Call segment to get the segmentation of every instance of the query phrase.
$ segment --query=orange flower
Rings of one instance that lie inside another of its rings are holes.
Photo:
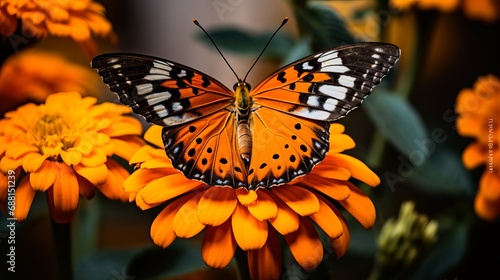
[[[129,160],[133,154],[143,143],[139,136],[142,130],[141,124],[135,118],[122,115],[131,111],[128,107],[111,103],[95,105],[96,99],[92,97],[82,98],[78,92],[65,92],[49,95],[44,105],[37,106],[31,103],[20,107],[15,111],[8,112],[1,122],[0,139],[0,168],[4,177],[13,172],[16,174],[15,209],[12,214],[19,221],[25,221],[36,191],[47,192],[50,210],[54,220],[59,223],[70,222],[78,206],[79,197],[92,198],[97,187],[107,198],[125,201],[129,198],[121,186],[128,175],[127,171],[110,157],[116,156]],[[7,189],[7,180],[1,180],[0,185],[1,202],[4,212]],[[25,172],[26,176],[22,176],[21,169]]]
[[[10,35],[17,29],[18,19],[22,24],[22,28],[31,36],[38,38],[43,38],[49,35],[64,37],[69,37],[82,45],[89,55],[95,55],[95,49],[93,41],[91,38],[92,34],[103,36],[107,36],[112,35],[112,28],[111,24],[104,16],[105,9],[102,5],[91,0],[81,0],[67,1],[47,0],[43,1],[33,0],[3,0],[0,4],[0,33],[6,36]]]
[[[97,75],[89,68],[67,61],[60,56],[52,53],[28,50],[18,53],[8,58],[0,69],[0,96],[3,102],[0,105],[0,115],[17,107],[28,102],[42,103],[48,95],[55,92],[74,91],[92,94],[93,89],[100,81]]]
[[[268,189],[248,190],[244,188],[235,189],[228,187],[213,187],[202,182],[186,179],[183,174],[173,168],[163,149],[156,149],[150,146],[145,146],[136,153],[130,162],[140,167],[124,183],[125,190],[130,193],[130,200],[135,200],[137,205],[144,210],[169,202],[156,218],[151,226],[151,237],[156,244],[162,247],[167,247],[177,238],[191,238],[205,229],[201,252],[203,259],[208,266],[217,269],[225,267],[232,259],[237,246],[247,252],[249,269],[252,279],[279,279],[281,275],[281,250],[278,235],[283,236],[298,264],[306,270],[314,269],[323,259],[323,247],[314,226],[318,225],[328,236],[334,252],[338,258],[345,253],[349,243],[349,233],[347,225],[340,211],[331,201],[336,201],[352,215],[367,229],[373,226],[375,218],[375,209],[370,199],[358,188],[348,181],[351,176],[372,186],[378,185],[381,181],[368,167],[358,160],[340,152],[355,147],[354,141],[347,135],[343,134],[344,126],[335,123],[331,127],[330,151],[326,158],[308,174],[290,183]],[[145,133],[145,139],[162,148],[161,136],[161,128],[154,126]]]
[[[394,8],[402,10],[408,9],[413,6],[417,6],[421,9],[436,9],[445,12],[450,12],[457,9],[462,5],[465,14],[472,19],[477,19],[492,22],[498,19],[500,15],[500,3],[496,0],[390,0],[390,3]]]
[[[500,168],[497,166],[500,161],[500,129],[497,129],[497,123],[500,119],[500,111],[498,105],[500,102],[500,79],[492,75],[478,78],[472,89],[463,89],[459,94],[457,98],[456,111],[458,114],[458,118],[456,122],[458,133],[463,136],[475,138],[476,142],[469,145],[465,150],[462,156],[462,160],[466,168],[473,169],[481,165],[487,165],[479,184],[479,189],[475,201],[475,211],[482,218],[488,220],[493,220],[500,215]]]

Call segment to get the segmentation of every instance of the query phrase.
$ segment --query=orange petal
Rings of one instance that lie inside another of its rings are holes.
[[[480,218],[485,220],[488,221],[493,221],[498,217],[500,216],[500,200],[489,200],[484,197],[485,196],[477,195],[475,198],[474,204],[474,208],[475,212]]]
[[[15,144],[6,149],[5,155],[9,157],[14,159],[18,159],[21,157],[26,155],[27,154],[36,153],[40,152],[36,146],[20,142]]]
[[[339,237],[343,234],[343,228],[341,223],[337,215],[333,212],[332,208],[336,208],[331,204],[324,198],[319,198],[320,206],[320,210],[316,213],[309,216],[329,237],[335,239]]]
[[[105,163],[107,159],[107,157],[105,153],[100,150],[96,149],[93,149],[91,153],[82,157],[80,164],[84,166],[91,167],[96,167],[101,165]]]
[[[128,161],[132,158],[134,154],[137,150],[145,144],[136,136],[123,136],[119,138],[114,138],[110,139],[110,143],[114,148],[113,154]]]
[[[43,192],[53,185],[56,179],[57,174],[57,170],[56,166],[60,163],[56,163],[50,160],[45,160],[41,166],[36,172],[32,172],[29,176],[30,182],[34,190]]]
[[[124,181],[129,175],[128,171],[119,164],[113,160],[108,160],[105,165],[107,166],[108,172],[108,177],[105,183],[96,186],[97,189],[108,198],[114,200],[120,200],[123,202],[128,202],[128,193],[124,189]]]
[[[81,176],[78,175],[77,177],[79,188],[79,195],[80,197],[84,197],[87,199],[91,199],[95,194],[95,186],[86,179]]]
[[[146,161],[141,164],[141,168],[152,169],[165,168],[171,168],[173,169],[171,162],[167,157],[164,157],[155,159],[148,160]],[[181,172],[177,172],[175,173],[179,173]]]
[[[247,206],[256,201],[258,197],[255,191],[253,190],[248,190],[245,188],[242,187],[235,190],[238,200],[242,205]]]
[[[125,179],[124,183],[124,187],[125,191],[130,192],[137,192],[141,189],[147,184],[152,181],[160,178],[166,176],[166,175],[163,169],[137,169]]]
[[[346,181],[344,180],[349,180],[351,176],[351,172],[347,169],[342,167],[326,164],[326,163],[328,159],[329,158],[325,159],[325,164],[320,164],[316,166],[310,174],[316,176],[325,178]]]
[[[310,180],[301,180],[300,184],[316,190],[336,200],[344,200],[349,197],[351,192],[348,186],[336,180],[329,179],[317,176],[311,174],[306,178]]]
[[[298,214],[294,211],[280,199],[275,195],[271,193],[271,196],[274,200],[277,206],[277,214],[275,218],[268,220],[271,224],[280,234],[285,235],[289,233],[294,232],[298,229],[299,225],[299,218]]]
[[[14,217],[16,217],[18,222],[21,222],[25,220],[27,216],[33,201],[36,192],[31,186],[27,177],[25,177],[20,183],[16,189],[15,198],[15,204]]]
[[[75,165],[80,163],[81,162],[82,156],[81,152],[74,150],[70,151],[66,151],[62,150],[60,153],[61,159],[68,165]]]
[[[484,148],[481,144],[474,143],[467,146],[462,155],[462,160],[464,164],[464,166],[468,169],[473,169],[485,163],[486,161],[487,156]]]
[[[212,226],[216,226],[220,225],[226,221],[232,214],[238,202],[236,196],[234,189],[227,187],[212,187],[207,190],[204,193],[198,204],[197,210],[198,216],[199,221],[203,224]]]
[[[282,257],[280,243],[276,231],[271,228],[269,230],[267,242],[265,244],[261,249],[248,251],[248,263],[251,279],[272,280],[276,279],[280,279],[281,275]]]
[[[162,147],[164,146],[162,138],[162,134],[163,126],[153,125],[145,132],[144,137],[144,139],[150,143],[158,147]]]
[[[23,159],[23,169],[28,173],[37,171],[42,165],[47,158],[48,157],[37,153],[30,153],[32,154],[27,154]]]
[[[181,197],[173,201],[164,208],[156,217],[153,222],[150,230],[150,234],[155,244],[159,246],[164,248],[168,246],[175,240],[176,236],[174,232],[172,224],[175,216],[180,208],[190,199],[194,196],[194,192]]]
[[[177,212],[174,218],[172,226],[177,237],[186,238],[190,238],[194,236],[206,227],[198,220],[197,213],[197,206],[203,194],[203,191],[194,196],[181,207]]]
[[[334,162],[335,160],[335,165],[343,167],[347,169],[351,172],[352,177],[364,182],[370,186],[374,187],[380,184],[380,178],[361,161],[355,158],[348,155],[342,154],[334,154],[329,156],[333,158]]]
[[[273,193],[275,194],[292,209],[300,215],[305,216],[309,215],[318,211],[320,206],[319,205],[318,198],[311,192],[303,188],[294,185],[290,185],[286,185],[278,186],[272,188]]]
[[[337,123],[332,123],[329,130],[330,132],[330,134],[340,134],[344,132],[345,131],[345,127],[341,124]]]
[[[343,256],[346,252],[349,246],[350,240],[350,234],[347,223],[345,219],[340,211],[334,207],[332,208],[331,208],[335,213],[339,219],[342,225],[343,231],[343,233],[339,238],[335,239],[330,239],[332,246],[332,247],[335,252],[337,258],[339,258]]]
[[[351,194],[349,198],[343,201],[338,202],[352,215],[362,224],[365,229],[371,228],[375,222],[376,214],[375,208],[371,200],[358,188],[349,182],[345,182],[351,190]]]
[[[86,167],[79,164],[79,165],[74,166],[75,171],[81,176],[85,178],[90,182],[95,185],[103,184],[107,179],[109,175],[109,172],[106,165],[104,164],[101,165],[96,167]]]
[[[487,168],[483,173],[479,183],[479,190],[477,195],[483,196],[486,200],[492,201],[496,201],[500,200],[500,178],[494,174],[489,172]]]
[[[170,175],[159,178],[151,182],[146,185],[141,193],[141,195],[145,202],[150,204],[163,202],[182,194],[186,193],[203,185],[203,183],[198,181],[190,180],[186,179],[183,174],[173,174],[175,175]]]
[[[238,203],[232,216],[232,227],[234,234],[235,239],[240,248],[244,250],[253,250],[262,248],[267,240],[268,232],[268,226],[266,221],[260,221],[253,217],[246,207],[239,204]]]
[[[269,191],[262,189],[257,190],[258,197],[257,201],[247,206],[248,209],[253,216],[259,220],[264,221],[264,220],[273,219],[276,217],[278,210],[277,205],[269,194],[266,193]]]
[[[315,268],[322,261],[323,257],[323,248],[322,244],[312,223],[308,218],[302,217],[300,219],[300,225],[297,231],[291,233],[284,236],[287,243],[293,256],[300,266],[306,270],[311,270]]]
[[[232,232],[231,220],[226,220],[222,225],[214,227],[207,226],[204,236],[201,251],[202,257],[206,265],[214,269],[221,269],[227,266],[231,260],[235,252],[237,245]]]
[[[0,166],[2,173],[7,174],[9,170],[15,170],[22,165],[23,161],[23,159],[14,160],[6,156],[3,156],[0,160]]]
[[[330,148],[329,152],[332,153],[339,153],[353,148],[356,146],[354,141],[349,135],[343,134],[331,134],[330,137]]]
[[[57,163],[55,164],[57,171],[57,176],[53,186],[48,189],[48,199],[51,212],[53,219],[58,223],[66,223],[71,221],[76,210],[77,209],[79,196],[78,183],[74,170],[64,164]]]

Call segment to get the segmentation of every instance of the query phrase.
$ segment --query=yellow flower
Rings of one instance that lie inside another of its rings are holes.
[[[252,279],[279,279],[281,275],[281,252],[279,235],[283,236],[292,254],[300,266],[307,270],[313,269],[322,261],[324,249],[313,224],[318,226],[328,235],[333,250],[338,258],[344,254],[349,244],[349,233],[347,225],[340,211],[331,201],[334,200],[352,215],[367,229],[373,226],[375,218],[375,209],[370,199],[358,188],[348,180],[352,177],[364,182],[371,186],[377,186],[381,180],[362,162],[341,152],[354,147],[355,143],[349,136],[343,133],[345,127],[334,123],[331,127],[331,148],[325,159],[308,174],[290,183],[268,189],[248,190],[244,188],[234,189],[230,187],[213,187],[202,182],[186,179],[183,174],[173,168],[163,149],[144,145],[129,162],[139,167],[124,183],[125,190],[130,193],[130,200],[135,200],[137,205],[144,210],[169,202],[156,218],[151,226],[151,236],[156,245],[167,247],[177,238],[191,238],[205,229],[201,251],[202,257],[207,265],[216,269],[222,269],[231,261],[237,246],[247,252],[249,269]],[[157,146],[164,147],[161,139],[161,128],[154,126],[145,133],[145,139]]]
[[[421,9],[427,10],[430,9],[436,9],[445,12],[450,12],[457,9],[462,6],[465,14],[472,19],[477,19],[492,22],[498,19],[500,15],[500,3],[496,0],[390,0],[391,6],[397,9],[404,10],[408,9],[414,6],[417,6]]]
[[[3,0],[0,4],[0,33],[6,36],[10,35],[17,30],[19,19],[23,29],[31,36],[38,38],[43,38],[49,35],[64,37],[69,37],[82,45],[89,55],[95,56],[92,35],[107,36],[112,35],[112,28],[111,24],[104,16],[105,9],[102,5],[91,0],[75,0],[71,1],[67,0],[63,1],[57,0]]]
[[[462,90],[457,97],[456,110],[458,117],[456,123],[459,135],[475,138],[476,141],[468,146],[463,153],[462,160],[466,168],[473,169],[481,165],[487,165],[479,184],[479,189],[475,201],[475,211],[481,217],[487,220],[493,220],[500,215],[500,170],[499,166],[500,158],[500,130],[497,123],[500,119],[500,110],[498,106],[500,103],[500,79],[492,75],[482,77],[478,78],[472,89],[468,88]]]
[[[15,54],[7,59],[0,69],[0,97],[2,101],[0,105],[0,116],[8,111],[13,110],[17,107],[28,102],[42,103],[48,95],[55,92],[74,91],[93,94],[93,89],[100,81],[97,75],[89,68],[67,61],[57,54],[39,51],[28,50]]]
[[[15,111],[8,112],[1,121],[0,140],[0,168],[4,176],[14,171],[16,175],[15,210],[12,214],[19,221],[25,220],[27,216],[36,191],[47,192],[49,205],[52,217],[58,223],[70,222],[78,206],[79,197],[91,198],[97,189],[109,198],[127,201],[129,195],[123,191],[123,182],[128,175],[128,171],[110,157],[116,156],[129,160],[135,151],[143,145],[140,135],[142,130],[141,124],[135,118],[122,115],[131,111],[128,107],[111,103],[95,105],[96,99],[92,97],[82,98],[78,92],[64,92],[50,95],[44,104],[38,106],[30,103],[20,107]],[[7,180],[1,180],[0,189],[2,206],[5,207]],[[26,176],[22,176],[21,169],[25,172]]]

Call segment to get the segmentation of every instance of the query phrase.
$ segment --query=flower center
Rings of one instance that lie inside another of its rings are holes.
[[[74,145],[77,138],[75,132],[62,117],[58,115],[45,114],[35,124],[33,131],[34,143],[39,149],[41,153],[50,157],[57,157],[61,150],[66,150]]]

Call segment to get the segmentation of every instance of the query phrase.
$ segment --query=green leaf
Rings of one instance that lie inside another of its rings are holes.
[[[469,227],[465,222],[453,223],[445,223],[442,227],[443,221],[439,221],[440,225],[440,229],[438,232],[438,241],[431,250],[426,258],[416,271],[415,271],[410,279],[414,280],[421,279],[444,279],[444,273],[450,268],[456,265],[464,256],[466,252],[467,243],[469,232]]]
[[[207,31],[220,49],[242,54],[259,55],[271,37],[272,32],[267,32],[258,34],[254,34],[239,28],[229,27],[222,28],[215,28]],[[267,48],[263,55],[263,57],[282,60],[290,46],[294,44],[294,40],[290,35],[283,33],[277,33]],[[198,33],[197,38],[211,47],[213,46],[208,37],[203,33]]]
[[[348,30],[342,18],[331,8],[321,4],[308,4],[305,8],[299,5],[293,5],[294,10],[298,23],[300,32],[302,36],[311,36],[314,51],[318,51],[335,47],[342,44],[354,43],[355,41],[354,37]]]
[[[425,126],[416,110],[405,100],[395,94],[383,89],[377,88],[366,100],[362,106],[382,133],[393,146],[405,156],[408,157],[413,153],[421,150],[421,142],[429,138]]]
[[[201,253],[199,248],[199,244],[194,245],[188,241],[176,239],[175,242],[168,247],[164,249],[156,246],[145,250],[135,256],[129,263],[127,273],[135,276],[139,279],[161,279],[168,277],[185,274],[197,270],[207,268],[201,257]]]
[[[433,142],[429,141],[428,147],[432,152],[426,161],[422,165],[415,169],[415,172],[408,178],[412,185],[429,194],[438,195],[461,195],[474,196],[474,184],[472,181],[470,173],[464,167],[461,161],[460,155],[448,149],[439,147],[433,148],[432,145],[440,145]]]

